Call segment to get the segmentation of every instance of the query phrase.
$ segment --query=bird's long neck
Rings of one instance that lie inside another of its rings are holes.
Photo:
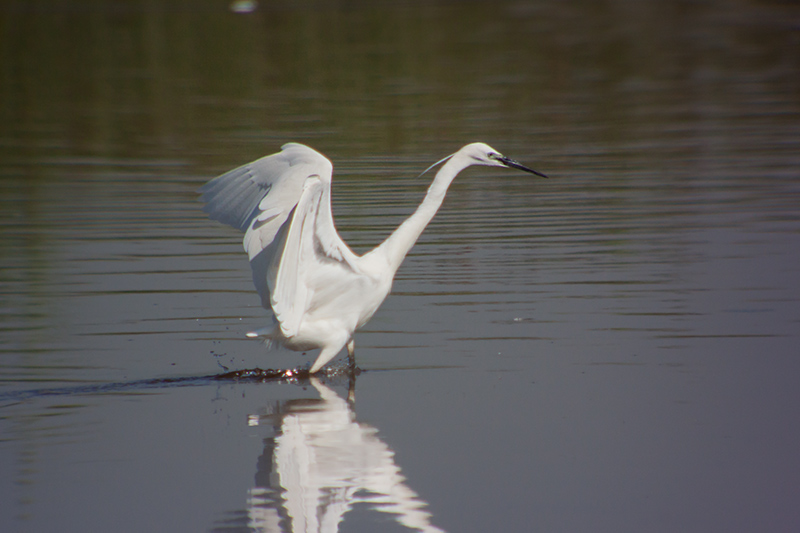
[[[397,270],[407,254],[414,245],[426,227],[433,218],[442,204],[448,189],[453,180],[459,172],[471,164],[471,161],[466,161],[457,154],[446,162],[436,175],[429,188],[425,197],[414,213],[399,226],[388,238],[375,249],[374,253],[384,255],[389,264],[392,274]]]

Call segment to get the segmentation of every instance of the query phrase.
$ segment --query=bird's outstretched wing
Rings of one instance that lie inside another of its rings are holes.
[[[200,188],[201,200],[206,203],[203,209],[211,218],[248,233],[244,245],[251,259],[271,244],[279,230],[299,201],[305,180],[312,175],[326,176],[329,183],[332,172],[332,163],[321,154],[303,144],[288,143],[282,146],[282,151],[262,158],[230,171],[210,181]]]
[[[205,211],[212,218],[246,232],[243,245],[249,256],[255,284],[265,308],[273,311],[287,337],[294,333],[309,305],[318,282],[326,277],[331,268],[338,272],[353,274],[358,270],[355,264],[356,257],[335,231],[330,204],[330,187],[333,167],[329,160],[309,147],[294,142],[282,146],[282,151],[235,169],[212,180],[200,189]]]
[[[296,334],[303,316],[313,305],[313,297],[317,290],[331,282],[340,282],[341,278],[354,273],[353,262],[346,260],[352,254],[333,231],[333,240],[329,231],[334,226],[329,211],[329,200],[324,182],[313,175],[306,180],[301,198],[279,235],[280,248],[272,267],[268,269],[266,277],[271,296],[270,305],[285,337],[291,337]]]

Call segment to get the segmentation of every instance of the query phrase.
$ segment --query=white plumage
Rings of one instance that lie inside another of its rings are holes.
[[[273,313],[273,325],[256,332],[295,351],[322,349],[309,372],[316,373],[347,345],[350,363],[355,366],[353,333],[370,319],[391,290],[393,277],[406,255],[441,205],[451,182],[460,171],[473,164],[510,167],[545,176],[501,155],[483,143],[469,144],[448,158],[435,177],[423,201],[414,213],[379,246],[362,256],[354,254],[336,232],[331,209],[332,163],[321,154],[302,144],[290,143],[284,145],[281,152],[260,159],[224,174],[210,181],[200,189],[205,211],[213,219],[245,231],[244,247],[250,259],[254,282],[264,307]]]

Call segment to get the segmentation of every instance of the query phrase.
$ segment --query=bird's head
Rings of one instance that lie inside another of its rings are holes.
[[[483,143],[477,142],[463,147],[459,152],[472,160],[472,164],[477,164],[491,166],[498,166],[526,171],[541,177],[546,178],[547,176],[539,172],[529,168],[514,160],[504,156],[489,146]]]

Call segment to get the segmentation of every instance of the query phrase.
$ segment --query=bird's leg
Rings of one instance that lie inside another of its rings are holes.
[[[347,348],[349,365],[351,370],[354,370],[356,367],[355,355],[354,350],[355,349],[354,344],[354,338],[351,338],[346,345]]]
[[[346,345],[347,349],[350,373],[349,377],[348,400],[350,404],[354,404],[355,400],[355,380],[356,376],[360,371],[356,365],[354,350],[354,338],[351,338]]]

